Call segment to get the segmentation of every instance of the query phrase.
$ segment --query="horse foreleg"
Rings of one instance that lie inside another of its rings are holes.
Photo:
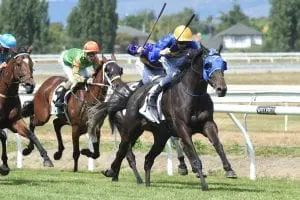
[[[188,173],[187,165],[186,164],[184,158],[183,150],[181,145],[179,141],[179,138],[175,137],[172,137],[170,138],[172,142],[176,149],[178,161],[179,161],[178,169],[178,173],[181,175],[187,175]]]
[[[58,151],[54,153],[54,159],[57,160],[61,159],[62,155],[63,152],[65,148],[63,144],[61,132],[62,125],[63,127],[66,124],[65,121],[64,121],[59,118],[55,118],[53,121],[53,124],[57,139],[58,145]]]
[[[152,132],[154,133],[154,143],[151,148],[147,155],[145,157],[144,168],[145,172],[145,176],[146,186],[150,186],[150,177],[151,169],[154,163],[155,158],[162,152],[169,137],[168,135],[164,134],[165,133],[161,131]]]
[[[27,128],[24,120],[23,119],[19,119],[21,120],[18,120],[12,124],[12,128],[21,135],[28,138],[33,142],[38,149],[40,153],[44,160],[44,166],[47,167],[53,167],[53,163],[52,162],[48,156],[46,150],[45,150],[36,136],[36,135]]]
[[[2,145],[2,154],[1,158],[3,163],[2,164],[0,167],[0,174],[4,176],[9,174],[10,170],[8,166],[7,159],[8,161],[6,146],[7,136],[5,132],[3,131],[5,130],[0,129],[0,138]]]
[[[183,143],[185,150],[186,153],[189,158],[191,165],[192,169],[196,170],[198,175],[200,179],[201,189],[203,190],[207,190],[208,188],[208,184],[207,184],[202,171],[202,163],[200,159],[197,154],[195,147],[194,147],[190,133],[190,129],[183,123],[177,123],[176,127],[178,128],[178,133],[179,133]]]
[[[79,141],[80,134],[79,131],[79,127],[77,126],[72,126],[72,134],[73,148],[73,152],[74,166],[73,171],[76,172],[78,171],[78,160],[80,156]]]
[[[30,139],[29,143],[26,148],[23,149],[22,154],[25,156],[29,155],[34,149],[34,144]],[[34,122],[33,124],[34,117],[32,114],[30,117],[30,122],[29,127],[31,132],[34,133],[35,127]]]
[[[203,131],[204,133],[208,138],[212,145],[213,145],[221,160],[223,165],[223,167],[226,173],[225,176],[228,178],[237,178],[237,176],[233,169],[231,168],[231,164],[230,164],[224,151],[223,146],[220,141],[218,135],[218,131],[217,126],[214,121],[208,121],[210,122],[206,122],[203,128]]]

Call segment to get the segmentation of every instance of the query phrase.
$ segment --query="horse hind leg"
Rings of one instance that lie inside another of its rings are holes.
[[[44,159],[44,163],[43,163],[45,167],[53,167],[53,164],[49,157],[48,158],[47,152],[43,147],[38,139],[34,133],[29,130],[26,126],[25,121],[22,119],[21,119],[17,121],[12,125],[13,130],[14,130],[20,134],[21,135],[25,137],[29,138],[29,140],[33,142],[38,149],[40,153],[40,154],[43,158]]]
[[[147,155],[145,157],[144,167],[145,173],[145,181],[146,186],[150,186],[150,177],[151,169],[154,163],[155,158],[162,152],[169,137],[168,135],[164,134],[164,132],[160,131],[153,131],[154,139],[154,143],[151,148]]]
[[[3,163],[2,164],[0,167],[0,174],[3,176],[5,176],[9,174],[10,170],[8,166],[7,159],[8,161],[6,146],[7,137],[5,132],[1,128],[0,133],[0,138],[2,145],[2,154],[1,158]]]
[[[130,167],[133,171],[136,178],[137,184],[142,184],[143,182],[143,181],[137,169],[136,165],[136,161],[135,156],[132,150],[132,148],[134,145],[137,139],[143,132],[142,130],[139,130],[139,132],[136,136],[135,142],[133,142],[131,147],[128,150],[127,155],[126,153],[126,158]]]
[[[179,138],[175,137],[172,137],[170,138],[172,142],[176,149],[178,161],[179,161],[178,169],[178,173],[183,176],[186,175],[188,175],[188,171],[186,163],[185,163],[183,151],[182,147],[179,141]]]
[[[23,149],[22,154],[25,156],[29,155],[34,149],[34,144],[30,139],[30,141],[26,148]],[[30,122],[29,127],[31,132],[34,133],[35,127],[34,122],[33,124],[34,119],[34,115],[31,115],[30,118]]]
[[[222,162],[224,170],[225,170],[225,176],[228,178],[237,178],[237,176],[235,172],[232,168],[231,165],[228,160],[222,145],[218,137],[218,131],[217,126],[214,121],[208,121],[204,126],[203,131],[204,133],[208,138],[211,143],[214,147],[220,158]]]
[[[63,144],[61,132],[62,125],[63,127],[66,124],[65,121],[59,118],[55,118],[53,121],[53,124],[57,139],[58,145],[58,151],[54,153],[54,156],[53,154],[55,160],[60,160],[62,156],[62,154],[65,148]]]

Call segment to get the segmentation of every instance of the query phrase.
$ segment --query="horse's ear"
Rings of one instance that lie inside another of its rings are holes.
[[[31,53],[33,49],[33,45],[30,45],[27,50],[27,53],[31,54],[29,53]]]
[[[220,43],[218,51],[218,52],[220,55],[223,48],[223,44],[221,43]]]
[[[117,61],[116,57],[113,53],[111,56],[111,58],[113,61]]]
[[[201,43],[200,42],[201,49],[203,52],[204,53],[208,54],[209,53],[209,49],[208,49]]]
[[[107,62],[107,58],[102,54],[102,61],[103,63]]]

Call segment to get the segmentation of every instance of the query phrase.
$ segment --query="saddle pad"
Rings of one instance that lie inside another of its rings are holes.
[[[59,109],[55,106],[54,102],[56,101],[57,97],[56,93],[57,89],[61,87],[65,82],[63,82],[59,84],[53,91],[52,97],[51,100],[51,115],[55,115],[64,113],[63,109]],[[70,90],[66,92],[65,97],[69,95],[70,91]]]

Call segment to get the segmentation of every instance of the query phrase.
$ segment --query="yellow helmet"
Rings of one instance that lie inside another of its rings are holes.
[[[179,41],[192,41],[192,35],[193,35],[191,30],[190,28],[185,26],[186,25],[181,25],[176,27],[173,34],[175,38]]]

